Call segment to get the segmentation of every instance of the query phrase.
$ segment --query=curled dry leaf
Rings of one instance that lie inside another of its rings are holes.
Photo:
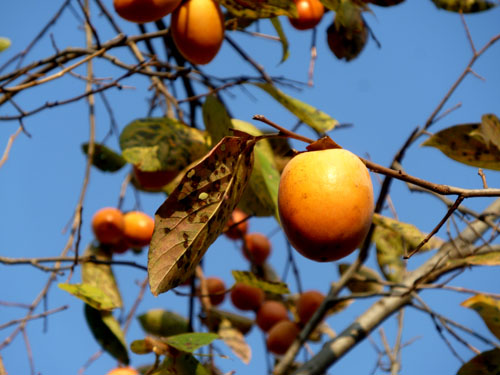
[[[167,291],[183,282],[193,272],[208,248],[223,230],[224,226],[240,199],[250,177],[253,165],[253,150],[256,143],[256,138],[239,131],[237,136],[225,137],[198,163],[186,172],[179,184],[155,213],[155,228],[151,242],[148,257],[148,265],[149,283],[152,293],[156,295]]]
[[[251,357],[252,352],[250,346],[247,344],[243,335],[240,331],[232,326],[230,321],[226,319],[223,319],[220,324],[218,332],[218,335],[237,357],[241,359],[244,364],[249,364]]]

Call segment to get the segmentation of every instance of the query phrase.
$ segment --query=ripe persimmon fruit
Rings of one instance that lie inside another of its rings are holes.
[[[295,0],[295,4],[297,9],[298,14],[298,18],[293,18],[289,17],[289,20],[292,26],[299,30],[304,30],[314,28],[321,20],[323,16],[324,12],[324,7],[322,3],[318,0]]]
[[[373,188],[369,173],[363,162],[354,154],[344,149],[328,149],[324,150],[304,152],[292,158],[285,167],[281,176],[278,194],[278,208],[283,229],[294,248],[305,257],[315,261],[322,262],[337,260],[346,256],[353,252],[367,235],[372,219],[374,206],[373,201]]]
[[[224,281],[218,277],[212,276],[214,277],[208,277],[205,279],[206,283],[207,291],[208,292],[211,304],[215,306],[220,304],[224,301],[225,297],[224,293],[226,289]]]
[[[266,261],[269,256],[271,252],[271,243],[269,239],[263,234],[255,232],[256,233],[250,233],[244,236],[243,249],[243,255],[249,260],[253,263],[257,265],[262,265]]]
[[[262,304],[264,300],[265,294],[260,288],[240,282],[237,282],[233,287],[231,291],[230,296],[232,302],[235,307],[241,310],[251,310],[256,311]]]
[[[133,168],[135,178],[141,188],[155,190],[159,189],[166,185],[170,182],[177,176],[179,172],[175,170],[173,171],[166,170],[152,171],[144,171],[140,170],[136,165]]]
[[[280,321],[285,320],[289,320],[288,311],[284,304],[281,302],[273,300],[267,300],[262,303],[256,314],[256,322],[259,327],[262,331],[266,332],[270,329],[276,324]]]
[[[138,248],[148,245],[150,243],[154,228],[154,220],[148,215],[142,212],[138,211],[129,211],[124,216],[124,226],[123,235],[125,240],[131,247]]]
[[[227,237],[231,239],[236,240],[243,238],[248,231],[249,224],[248,220],[244,220],[249,216],[239,208],[235,208],[232,213],[225,226],[223,232]]]
[[[286,320],[282,320],[274,325],[269,331],[266,341],[267,347],[270,352],[280,355],[285,354],[288,349],[295,339],[299,333],[299,329],[297,325],[290,321]]]
[[[177,8],[181,1],[182,0],[113,0],[114,9],[121,17],[129,21],[139,23],[143,23],[155,21],[160,19],[172,12]]]
[[[222,44],[224,37],[224,18],[219,5],[215,0],[187,0],[180,5],[172,14],[171,27],[172,37],[175,44],[180,53],[189,61],[194,64],[207,64],[216,56]]]
[[[321,292],[314,290],[310,290],[300,294],[296,304],[296,308],[300,323],[303,324],[307,323],[319,307],[325,298],[325,297]]]
[[[139,372],[132,367],[118,367],[109,371],[106,375],[139,375]]]
[[[92,228],[97,240],[103,244],[117,244],[122,238],[124,231],[124,215],[119,209],[111,207],[104,207],[95,213],[92,219]]]

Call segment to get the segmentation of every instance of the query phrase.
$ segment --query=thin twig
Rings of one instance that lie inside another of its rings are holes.
[[[10,326],[20,323],[47,317],[48,316],[64,310],[68,309],[68,305],[66,305],[50,310],[49,310],[39,314],[29,316],[19,319],[12,320],[8,322],[4,323],[0,325],[0,330],[4,329]]]
[[[16,132],[12,134],[9,138],[2,157],[0,160],[0,168],[4,165],[7,160],[14,141],[17,137],[22,131],[22,126],[20,126],[16,131]]]

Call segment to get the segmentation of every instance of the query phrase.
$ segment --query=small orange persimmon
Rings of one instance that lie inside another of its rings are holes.
[[[269,331],[272,327],[280,321],[284,320],[288,320],[288,311],[284,304],[281,302],[273,300],[268,300],[263,303],[257,311],[256,318],[256,322],[259,327],[265,332]]]
[[[109,371],[106,375],[139,375],[139,372],[132,367],[118,367]]]
[[[236,240],[240,239],[247,233],[249,224],[248,225],[248,220],[244,220],[249,216],[239,208],[235,208],[232,213],[226,224],[223,232],[227,237],[231,239]],[[238,223],[238,225],[234,225]]]
[[[220,304],[224,301],[225,297],[224,293],[226,289],[224,281],[218,277],[208,277],[205,279],[206,283],[207,291],[208,292],[211,304],[215,306]]]
[[[160,19],[172,12],[177,8],[181,1],[182,0],[113,0],[114,9],[121,17],[129,21],[139,23],[143,23],[155,21]]]
[[[310,290],[300,294],[299,298],[296,305],[297,313],[300,323],[303,324],[307,323],[322,303],[325,297],[321,292],[314,290]]]
[[[124,230],[124,215],[119,209],[111,207],[106,207],[97,211],[92,218],[92,229],[98,241],[104,244],[117,244],[122,238]]]
[[[150,243],[154,228],[154,220],[148,215],[142,212],[138,211],[132,211],[124,214],[124,229],[123,233],[125,241],[132,247],[136,248],[145,246]]]
[[[244,236],[243,254],[246,258],[252,262],[257,265],[262,265],[266,260],[269,256],[271,252],[271,243],[269,239],[264,234],[258,233],[250,233]]]
[[[322,3],[318,0],[295,0],[295,4],[297,9],[298,14],[298,18],[293,18],[289,17],[289,20],[292,26],[299,30],[304,30],[314,28],[321,20],[323,16],[324,12],[324,7]]]
[[[304,152],[292,158],[285,167],[281,176],[278,195],[278,206],[282,226],[290,242],[299,253],[312,260],[322,262],[337,260],[352,253],[364,239],[370,227],[373,214],[373,188],[368,170],[361,160],[354,154],[344,149],[328,149],[324,150]]]
[[[224,18],[219,5],[215,0],[187,0],[180,5],[172,14],[171,29],[173,41],[181,54],[189,61],[194,64],[207,64],[215,57],[219,50],[224,39]]]
[[[297,325],[290,321],[286,320],[282,320],[274,325],[269,331],[266,342],[268,350],[273,353],[280,355],[285,354],[288,349],[295,339],[299,333],[299,329]]]
[[[260,307],[264,300],[265,294],[260,288],[243,283],[237,282],[233,287],[231,291],[230,296],[232,302],[235,307],[241,310],[256,310]]]

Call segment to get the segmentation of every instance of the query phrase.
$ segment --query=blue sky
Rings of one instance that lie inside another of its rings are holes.
[[[318,28],[318,57],[314,74],[314,86],[300,91],[285,91],[324,111],[341,122],[355,126],[331,132],[330,136],[343,147],[386,166],[415,126],[423,124],[471,58],[472,53],[459,15],[436,9],[430,0],[408,0],[403,4],[389,8],[372,7],[373,13],[364,16],[381,44],[381,49],[371,40],[358,58],[350,63],[338,61],[327,48],[325,33],[333,14],[327,13]],[[63,231],[73,212],[82,184],[85,161],[79,146],[88,139],[88,110],[84,101],[40,112],[26,119],[24,124],[32,137],[18,136],[7,161],[0,171],[0,255],[11,257],[42,257],[59,255],[69,235]],[[99,348],[85,324],[82,303],[52,285],[47,302],[49,309],[68,304],[70,309],[50,317],[46,333],[41,320],[31,322],[27,329],[36,371],[42,374],[75,374]],[[500,44],[496,44],[478,61],[474,69],[485,81],[469,75],[448,102],[445,110],[461,102],[461,107],[432,127],[432,132],[458,123],[479,122],[483,113],[499,114],[500,84]],[[461,366],[438,336],[429,317],[407,308],[403,341],[420,338],[402,352],[403,373],[409,375],[425,373],[451,373]],[[310,55],[311,32],[295,32],[284,18],[282,23],[290,41],[290,58],[280,65],[281,46],[275,42],[238,33],[230,34],[253,58],[261,63],[271,75],[306,81]],[[0,4],[0,35],[12,39],[12,47],[0,55],[0,65],[28,44],[60,6],[61,1],[45,2],[22,0]],[[408,173],[434,182],[470,188],[482,187],[476,169],[450,160],[435,149],[418,147],[423,138],[409,149],[403,164]],[[412,223],[429,232],[445,214],[446,208],[433,197],[409,192],[403,183],[395,182],[390,193],[400,220]],[[249,95],[236,87],[223,96],[234,117],[251,122],[253,114],[262,114],[290,129],[297,120],[268,97],[252,88]],[[84,205],[81,249],[93,240],[89,221],[96,209],[116,204],[125,170],[112,175],[93,170]],[[31,303],[47,279],[47,274],[28,266],[0,266],[0,301]],[[140,76],[124,80],[125,90],[110,90],[107,94],[119,127],[147,114],[150,81]],[[231,286],[231,269],[246,269],[246,263],[235,244],[221,237],[208,251],[204,263],[206,275],[219,275]],[[16,97],[16,103],[28,110],[50,101],[72,97],[84,91],[84,82],[72,77],[67,77],[40,88],[34,88]],[[422,294],[431,307],[490,336],[484,325],[473,312],[458,305],[468,295],[430,290]],[[218,346],[229,359],[216,359],[218,366],[225,372],[235,369],[236,374],[264,373],[266,367],[261,333],[254,328],[247,340],[254,349],[250,366],[243,365],[222,343]],[[327,292],[330,283],[338,278],[335,264],[318,264],[296,255],[304,287]],[[367,340],[338,362],[331,372],[337,374],[369,374],[376,362],[376,353]],[[224,76],[256,73],[225,43],[215,60],[204,68],[207,73]],[[465,17],[475,44],[479,48],[499,31],[500,8],[482,14]],[[84,45],[84,36],[73,14],[66,10],[51,32],[58,49]],[[495,267],[467,271],[451,284],[499,293]],[[15,341],[0,352],[9,374],[29,374],[25,343],[19,335]],[[136,298],[144,272],[130,267],[114,267],[127,310]],[[186,314],[187,299],[166,292],[155,299],[148,290],[138,310],[140,314],[152,308],[163,308]],[[339,332],[375,300],[356,301],[348,310],[327,320],[333,330]],[[287,260],[284,236],[279,232],[272,236],[273,250],[270,262],[281,273]],[[27,56],[24,63],[38,60],[55,52],[49,37],[45,37]],[[101,101],[97,100],[97,140],[102,140],[109,129],[110,118]],[[160,195],[140,193],[142,210],[152,215],[165,198]],[[89,367],[85,374],[104,374],[117,362],[105,354]],[[251,219],[249,230],[272,234],[278,226],[273,219]],[[18,124],[14,122],[0,122],[0,153]],[[101,77],[116,77],[124,73],[104,62],[97,62],[94,71]],[[23,309],[0,306],[0,324],[23,316]],[[115,36],[94,8],[95,24],[105,41]],[[135,320],[126,336],[129,342],[144,336]],[[382,324],[392,344],[396,328],[395,318]],[[464,202],[479,211],[493,200],[480,198]],[[489,187],[500,187],[499,172],[486,171]],[[152,357],[132,355],[132,366],[153,362]],[[146,254],[138,256],[128,253],[121,257],[146,265]],[[120,25],[129,36],[138,32],[134,25],[120,20]],[[133,192],[128,190],[124,208],[132,209],[136,203]],[[465,360],[471,358],[473,354],[455,341],[455,347]],[[260,32],[274,33],[268,21],[260,22]],[[0,116],[16,113],[11,105],[0,107]],[[426,256],[411,258],[409,269],[417,267]],[[115,52],[121,58],[132,61],[128,51],[122,49]],[[366,265],[377,268],[373,248]],[[0,342],[9,335],[12,327],[0,331]],[[111,137],[108,146],[118,149],[116,137]],[[294,279],[288,275],[291,291],[296,291]],[[303,126],[299,131],[306,136],[314,136]],[[71,282],[79,282],[81,276],[77,270]],[[482,343],[471,341],[482,350],[488,349]],[[375,192],[379,190],[377,179],[373,174]],[[294,142],[294,148],[303,149],[305,145]],[[374,332],[373,338],[380,346],[380,337]],[[222,307],[232,310],[227,300]],[[439,234],[444,239],[447,233],[443,229]],[[344,261],[353,261],[354,253]],[[84,67],[76,71],[84,75]]]

